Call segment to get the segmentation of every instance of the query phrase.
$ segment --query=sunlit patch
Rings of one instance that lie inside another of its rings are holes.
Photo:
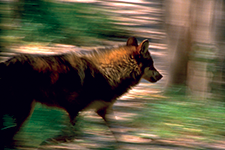
[[[177,127],[183,127],[183,125],[179,124],[168,123],[164,123],[165,125]]]
[[[135,113],[121,112],[114,112],[115,114],[115,116],[120,116],[116,118],[118,119],[116,120],[126,121],[130,121],[136,116],[138,115]]]
[[[127,95],[123,95],[125,96],[120,97],[121,100],[132,99],[133,99],[133,96]]]
[[[113,6],[118,7],[131,7],[131,6],[135,7],[135,5],[134,4],[126,3],[112,3]]]
[[[155,98],[169,98],[160,94],[162,91],[160,89],[154,88],[151,86],[154,84],[150,83],[144,83],[143,82],[139,83],[136,87],[132,89],[127,93],[118,99],[123,100],[135,99],[139,98],[150,99],[154,97]]]
[[[74,51],[78,51],[82,49],[80,48],[72,45],[58,44],[53,44],[53,46],[50,46],[52,47],[46,45],[42,43],[43,44],[30,43],[32,44],[19,46],[13,46],[9,48],[12,49],[16,52],[20,53],[35,54],[43,54],[48,55],[64,53]]]
[[[185,130],[195,132],[201,132],[203,130],[191,128],[182,128]]]
[[[152,141],[151,139],[142,138],[137,136],[129,135],[124,135],[120,136],[120,139],[118,139],[125,142],[140,143],[148,143]]]
[[[143,108],[144,106],[144,104],[139,102],[130,102],[128,105],[127,102],[121,101],[117,101],[114,105],[114,106],[119,107],[124,107],[137,108]]]
[[[148,3],[150,2],[146,2],[142,0],[115,0],[117,1],[129,3],[138,3],[145,4],[143,3]]]
[[[98,0],[84,0],[86,1],[82,0],[60,0],[58,1],[65,2],[73,2],[86,3],[91,3],[98,2]]]

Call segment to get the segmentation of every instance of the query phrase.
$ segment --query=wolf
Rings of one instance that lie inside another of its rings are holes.
[[[3,124],[3,118],[1,125],[1,139],[9,140],[13,138],[25,121],[31,114],[36,102],[52,107],[57,107],[65,110],[68,114],[73,126],[76,122],[76,118],[79,112],[85,110],[92,109],[105,120],[106,124],[110,127],[110,121],[109,117],[112,113],[112,107],[116,100],[118,98],[140,82],[141,78],[143,78],[152,83],[156,82],[162,78],[162,76],[154,67],[154,63],[149,51],[149,42],[147,39],[138,44],[136,37],[129,37],[125,46],[104,50],[97,50],[86,53],[82,53],[72,52],[63,54],[51,55],[19,54],[0,64],[0,114],[2,118],[6,114],[15,118],[16,126],[6,128]]]

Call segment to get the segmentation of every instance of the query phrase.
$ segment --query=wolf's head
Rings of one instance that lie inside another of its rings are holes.
[[[127,46],[136,46],[137,48],[137,55],[139,62],[143,68],[144,72],[142,78],[146,79],[148,81],[153,83],[158,81],[159,80],[163,77],[154,67],[154,65],[153,60],[148,50],[149,45],[149,41],[147,40],[142,41],[140,45],[138,45],[137,39],[134,37],[130,37],[127,41]]]

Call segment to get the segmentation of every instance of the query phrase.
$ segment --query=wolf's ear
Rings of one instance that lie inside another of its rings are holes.
[[[140,54],[145,54],[148,50],[149,45],[149,41],[147,39],[145,40],[138,46],[138,50]]]
[[[138,43],[136,38],[134,37],[129,37],[126,44],[128,46],[138,46]]]

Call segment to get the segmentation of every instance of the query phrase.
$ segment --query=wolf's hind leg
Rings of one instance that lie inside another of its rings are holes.
[[[32,112],[34,107],[35,101],[31,100],[30,103],[22,104],[16,106],[18,107],[12,107],[15,108],[7,111],[9,112],[6,112],[6,115],[8,115],[15,119],[15,125],[11,126],[12,127],[7,127],[7,126],[2,129],[1,130],[1,136],[5,144],[6,145],[10,145],[15,144],[13,140],[14,137],[17,132],[18,132],[25,121],[30,115]],[[24,101],[27,102],[29,101]],[[2,120],[5,121],[7,120]]]
[[[24,104],[20,106],[22,108],[18,108],[17,113],[15,111],[15,116],[18,129],[19,128],[20,128],[26,120],[33,112],[35,105],[35,101],[33,101],[35,100],[31,101],[31,103]]]

